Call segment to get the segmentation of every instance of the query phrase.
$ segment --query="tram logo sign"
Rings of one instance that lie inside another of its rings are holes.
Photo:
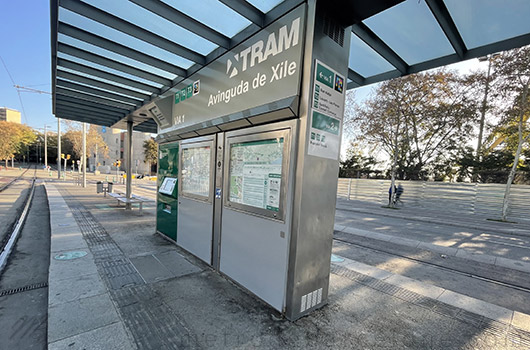
[[[280,27],[278,31],[270,33],[265,44],[263,40],[256,41],[253,45],[246,48],[233,56],[233,62],[231,58],[227,58],[226,69],[226,73],[230,79],[238,75],[240,71],[243,72],[248,68],[266,61],[271,56],[275,56],[290,48],[298,45],[300,40],[300,16],[291,21],[290,26],[286,25]]]
[[[183,81],[175,89],[172,104],[171,125],[162,129],[171,127],[171,132],[193,130],[251,117],[253,112],[242,112],[254,108],[261,113],[269,108],[265,105],[295,97],[299,94],[305,27],[306,4],[301,4],[297,8],[273,22],[217,59],[211,62]],[[270,109],[279,108],[275,105],[270,105]]]

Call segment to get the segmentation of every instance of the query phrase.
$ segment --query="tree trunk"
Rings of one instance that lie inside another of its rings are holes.
[[[511,186],[514,179],[520,156],[522,148],[523,142],[523,129],[524,115],[526,110],[528,90],[528,84],[523,89],[523,93],[521,99],[521,104],[519,113],[518,134],[518,145],[511,170],[509,174],[507,182],[503,200],[502,215],[502,220],[506,222],[508,212]]]
[[[395,198],[396,194],[395,187],[395,180],[397,161],[397,155],[399,148],[398,141],[399,125],[399,121],[396,126],[396,131],[394,140],[394,144],[393,161],[391,173],[391,186],[389,190],[391,193],[389,206],[393,208],[395,207]]]

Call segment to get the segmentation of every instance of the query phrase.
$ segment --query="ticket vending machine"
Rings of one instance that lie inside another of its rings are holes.
[[[325,1],[307,0],[220,56],[138,111],[151,114],[159,125],[160,159],[170,158],[175,166],[160,166],[159,187],[163,188],[164,177],[176,178],[178,192],[167,196],[159,191],[157,230],[175,240],[180,246],[258,297],[293,321],[327,304],[340,146],[348,69],[348,57],[351,27],[342,26]]]
[[[156,224],[156,230],[168,238],[172,240],[176,241],[177,237],[177,216],[178,204],[177,200],[178,192],[177,180],[178,176],[178,162],[179,146],[178,142],[164,144],[159,146],[158,172],[157,181],[157,201]]]

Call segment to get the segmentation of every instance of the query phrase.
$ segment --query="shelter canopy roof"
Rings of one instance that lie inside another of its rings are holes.
[[[133,121],[135,130],[157,133],[156,123],[149,117],[131,116],[132,112],[162,95],[204,66],[286,13],[305,1],[301,0],[205,0],[199,1],[145,0],[50,0],[53,103],[53,110],[56,117],[123,128],[128,119]],[[500,51],[530,44],[530,0],[373,0],[369,1],[347,0],[330,0],[323,2],[330,11],[336,12],[342,26],[352,25],[348,80],[349,89]]]

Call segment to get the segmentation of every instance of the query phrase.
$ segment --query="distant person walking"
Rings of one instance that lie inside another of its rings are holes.
[[[403,203],[400,198],[404,191],[404,189],[402,185],[400,183],[396,189],[396,195],[394,204],[397,204],[399,201],[403,206]]]
[[[389,188],[389,196],[388,205],[390,206],[392,203],[392,193],[393,195],[392,183]],[[394,191],[397,191],[397,189],[395,185],[394,186]]]

